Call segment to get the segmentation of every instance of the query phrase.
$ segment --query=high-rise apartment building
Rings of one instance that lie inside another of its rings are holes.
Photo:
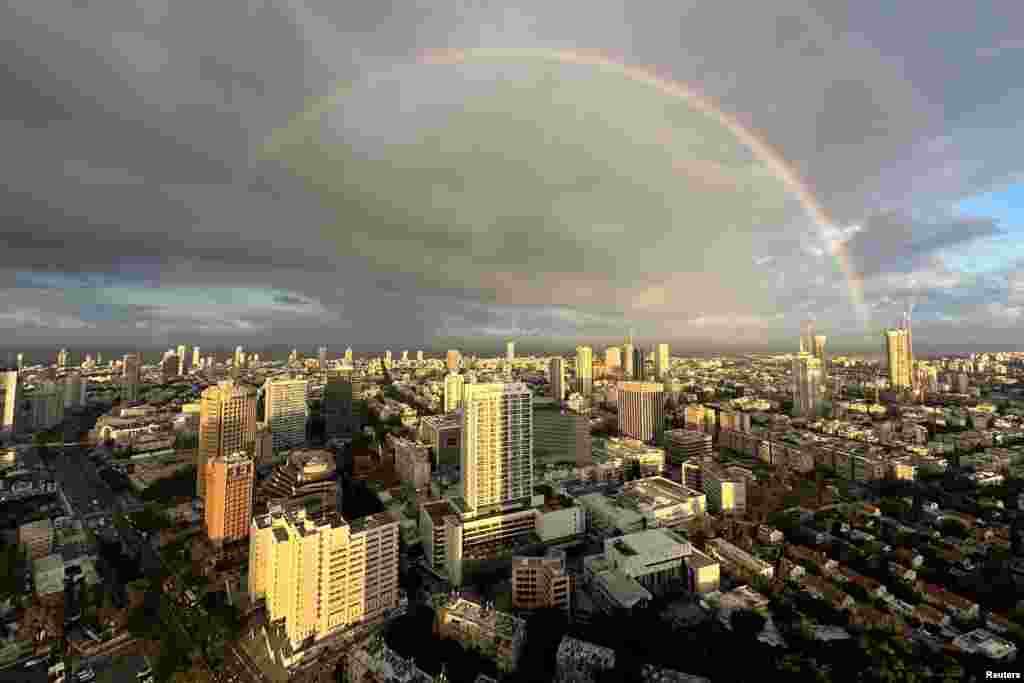
[[[235,368],[241,368],[245,367],[246,356],[243,346],[237,346],[235,350],[233,360],[233,364]]]
[[[340,375],[330,375],[325,385],[323,396],[323,411],[325,422],[325,438],[351,438],[362,426],[362,412],[360,408],[362,404],[358,396],[362,390],[361,384],[353,381],[348,377]]]
[[[802,323],[801,328],[799,350],[813,355],[814,349],[814,325],[813,321],[807,320]]]
[[[253,491],[255,468],[252,456],[244,450],[227,455],[222,455],[209,460],[206,465],[206,477],[204,507],[206,532],[209,539],[217,544],[229,543],[243,539],[248,536],[252,517]]]
[[[404,362],[408,362],[408,357],[409,353],[407,350],[403,350],[401,354],[401,362],[406,363]]]
[[[16,357],[16,364],[17,370],[21,371],[24,367],[24,353],[19,352]]]
[[[792,364],[793,388],[794,405],[793,410],[796,417],[815,418],[820,416],[822,405],[821,400],[824,387],[821,363],[816,357],[805,351],[797,354]]]
[[[576,348],[576,390],[584,397],[589,398],[593,391],[593,352],[591,348],[587,346],[581,346]]]
[[[199,497],[205,499],[206,477],[206,464],[217,457],[235,454],[242,450],[250,454],[254,450],[256,428],[257,394],[255,388],[226,380],[204,390],[201,395],[198,456],[197,461],[197,485]]]
[[[532,495],[533,477],[532,394],[524,383],[471,384],[465,387],[462,426],[461,458],[462,496],[469,511],[475,513],[499,510],[507,506],[529,504]]]
[[[564,551],[553,549],[544,557],[513,557],[512,562],[512,608],[518,610],[530,610],[548,608],[559,609],[569,613],[571,604],[572,577],[567,571]]]
[[[198,346],[194,346],[192,352],[192,359],[191,363],[193,368],[199,370],[203,368],[201,353],[201,348]]]
[[[560,357],[551,359],[549,366],[549,379],[552,397],[556,401],[560,402],[566,399],[566,381],[565,360]]]
[[[506,361],[511,364],[514,360],[515,356],[515,342],[509,341],[506,345]]]
[[[188,347],[185,345],[179,345],[176,350],[176,354],[178,361],[178,376],[185,376],[189,369],[189,362]]]
[[[618,347],[610,347],[605,350],[605,366],[607,370],[612,370],[620,368],[622,364],[622,350]]]
[[[912,367],[913,363],[910,351],[909,329],[886,329],[886,348],[888,364],[888,373],[890,386],[895,389],[908,389],[912,387]]]
[[[454,349],[452,350],[448,350],[446,356],[446,362],[447,368],[451,373],[458,369],[461,361],[461,355],[459,351]]]
[[[122,401],[128,403],[138,401],[141,387],[141,359],[138,353],[130,353],[123,356],[122,365],[122,374],[121,378],[122,386]]]
[[[2,369],[0,373],[0,436],[9,437],[15,433],[17,426],[21,388],[20,377],[18,371],[13,369]]]
[[[638,381],[644,381],[648,379],[647,365],[646,358],[651,355],[653,361],[653,353],[644,354],[640,349],[635,349],[633,356],[634,363],[633,372],[633,378]]]
[[[416,352],[416,361],[419,362],[423,362],[424,360],[424,353],[421,349]]]
[[[69,360],[70,358],[68,350],[66,348],[62,348],[58,353],[57,358],[57,364],[58,368],[66,368],[69,364]]]
[[[657,346],[655,360],[655,375],[660,380],[664,380],[667,376],[670,365],[670,352],[668,343],[659,343]]]
[[[322,371],[327,370],[327,354],[328,350],[326,346],[320,346],[318,349],[318,369]]]
[[[384,364],[385,368],[390,368],[392,365],[392,352],[386,349],[384,357]]]
[[[351,365],[353,362],[353,351],[351,347],[347,347],[344,355],[344,359],[347,364]]]
[[[588,416],[563,408],[560,402],[536,398],[533,403],[533,430],[534,458],[549,462],[570,462],[582,466],[591,463],[592,440],[590,430],[590,421]]]
[[[620,382],[617,388],[618,428],[621,435],[649,443],[660,443],[664,434],[665,422],[665,396],[663,383],[650,382]]]
[[[396,519],[385,513],[348,521],[335,512],[320,520],[312,520],[303,510],[274,506],[271,511],[252,519],[248,584],[252,601],[265,599],[268,619],[274,623],[282,620],[292,651],[299,650],[306,640],[318,641],[356,623],[371,621],[398,606],[399,525]]]
[[[306,440],[307,403],[308,383],[307,379],[271,379],[264,383],[265,418],[273,436],[274,448],[277,450],[295,448],[304,444]]]
[[[452,372],[445,377],[444,384],[444,397],[443,401],[445,414],[455,411],[463,405],[465,386],[465,379],[462,375]]]

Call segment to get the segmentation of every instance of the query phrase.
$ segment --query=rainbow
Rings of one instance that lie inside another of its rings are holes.
[[[474,48],[428,51],[420,56],[419,63],[453,65],[485,60],[519,60],[526,59],[587,66],[602,70],[648,86],[669,97],[686,102],[691,108],[712,119],[725,128],[777,177],[798,200],[809,217],[815,222],[839,270],[845,278],[853,305],[862,322],[867,322],[870,313],[864,301],[862,278],[853,266],[843,242],[832,238],[836,224],[797,169],[767,141],[720,107],[714,100],[688,85],[658,73],[657,67],[643,67],[629,64],[598,51],[561,49],[527,48]]]
[[[723,126],[783,183],[818,227],[823,241],[845,279],[851,301],[862,322],[867,326],[870,312],[864,301],[863,280],[851,262],[844,241],[835,239],[837,225],[798,170],[773,146],[736,118],[722,109],[714,100],[690,86],[659,73],[656,67],[643,67],[629,64],[598,51],[570,49],[522,48],[473,48],[429,51],[421,54],[417,61],[422,64],[455,65],[488,60],[533,60],[585,66],[598,69],[650,87],[667,96],[685,102],[688,106]],[[352,87],[351,82],[337,85],[333,94],[317,99],[291,122],[309,124],[318,121],[323,114],[337,106],[338,101]],[[283,138],[296,130],[291,124],[273,133],[264,150],[272,152],[287,142]],[[300,126],[299,131],[309,130]]]

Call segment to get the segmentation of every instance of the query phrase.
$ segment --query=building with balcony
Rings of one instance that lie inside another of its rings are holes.
[[[665,443],[665,449],[673,463],[696,462],[711,458],[713,452],[712,435],[691,429],[667,430],[664,435]]]
[[[311,517],[321,517],[341,508],[341,489],[334,454],[329,451],[317,449],[299,449],[290,451],[285,462],[277,466],[266,480],[261,483],[257,495],[257,501],[261,504],[275,502],[288,506],[303,506]]]

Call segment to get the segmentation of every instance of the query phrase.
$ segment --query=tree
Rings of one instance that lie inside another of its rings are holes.
[[[642,478],[642,469],[639,460],[632,460],[627,468],[625,478],[627,481],[631,481]]]

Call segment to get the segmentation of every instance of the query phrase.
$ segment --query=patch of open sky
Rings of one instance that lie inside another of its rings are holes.
[[[965,217],[988,218],[995,220],[1002,233],[992,238],[980,240],[963,249],[953,250],[945,255],[950,265],[966,272],[983,273],[996,271],[1016,263],[1024,257],[1024,184],[1014,184],[999,190],[974,196],[960,201],[956,206],[956,210]]]

